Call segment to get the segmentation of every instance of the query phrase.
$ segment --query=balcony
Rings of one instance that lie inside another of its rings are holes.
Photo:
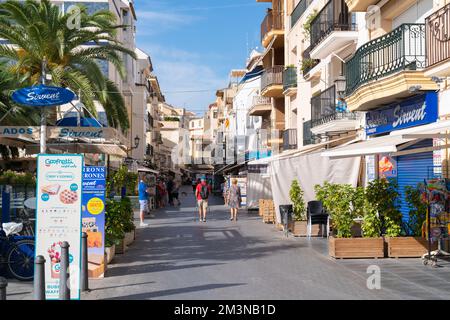
[[[402,99],[417,94],[412,88],[419,88],[419,90],[437,90],[437,84],[430,79],[424,76],[425,58],[425,24],[403,24],[389,33],[371,41],[360,47],[355,54],[345,65],[347,83],[346,88],[347,104],[350,111],[365,111],[393,101],[397,99]]]
[[[303,123],[303,146],[314,144],[318,142],[318,140],[316,136],[312,133],[311,128],[311,120],[310,120]]]
[[[265,97],[283,97],[283,76],[284,66],[273,66],[272,68],[266,69],[261,78],[261,95]]]
[[[297,129],[288,129],[283,132],[283,150],[288,150],[297,149]]]
[[[302,64],[301,68],[304,78],[306,78],[310,76],[310,71],[321,62],[317,59],[312,59],[310,54],[311,50],[311,47],[307,47],[309,48],[305,49],[302,55]]]
[[[270,10],[267,14],[263,21],[261,25],[261,42],[266,49],[267,47],[276,35],[284,36],[284,16],[283,12]]]
[[[154,149],[152,145],[151,144],[147,144],[146,151],[145,155],[148,157],[152,157],[154,154]]]
[[[272,107],[272,103],[271,98],[267,97],[258,96],[254,96],[253,98],[251,110],[250,108],[249,112],[249,116],[263,116],[271,113]]]
[[[283,90],[284,90],[283,94],[287,96],[291,96],[297,93],[297,68],[295,67],[288,67],[284,70],[283,75]]]
[[[430,76],[445,77],[450,76],[450,35],[449,31],[450,27],[450,4],[448,4],[427,17],[425,21],[426,31],[426,53],[427,69],[425,73],[426,76]]]
[[[357,40],[358,36],[356,20],[356,15],[349,13],[348,8],[344,0],[330,0],[323,8],[313,20],[311,23],[310,44],[311,42],[311,57],[314,59],[325,59],[331,54]]]
[[[378,0],[345,0],[346,3],[349,9],[349,11],[354,12],[366,12],[369,6],[377,4],[380,1]]]
[[[336,86],[332,86],[324,91],[319,95],[312,98],[311,101],[311,130],[314,135],[326,134],[332,132],[344,132],[356,130],[359,126],[359,122],[357,114],[346,110],[345,104],[341,105],[338,104],[336,98],[337,95],[336,90]]]
[[[291,27],[292,29],[305,12],[309,6],[313,1],[314,0],[300,0],[300,1],[294,9],[291,14]]]

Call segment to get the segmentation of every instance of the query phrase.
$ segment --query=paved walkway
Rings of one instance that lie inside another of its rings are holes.
[[[198,222],[193,195],[190,191],[186,196],[180,196],[183,203],[180,208],[168,208],[156,211],[155,218],[147,220],[151,226],[137,231],[137,240],[124,255],[118,255],[108,269],[106,279],[90,281],[91,292],[83,295],[84,299],[266,299],[274,300],[281,299],[450,299],[450,265],[435,269],[421,265],[421,259],[339,260],[328,258],[326,239],[285,238],[284,233],[276,230],[274,226],[263,224],[257,214],[242,213],[237,223],[229,221],[228,210],[220,203],[220,199],[212,199],[211,212],[206,223]],[[366,283],[368,276],[367,267],[371,265],[378,265],[381,270],[381,290],[368,290]],[[8,299],[30,298],[31,286],[11,284]]]

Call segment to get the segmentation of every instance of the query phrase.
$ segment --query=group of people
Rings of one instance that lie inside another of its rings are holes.
[[[175,200],[177,207],[181,205],[179,198],[179,193],[180,183],[176,181],[170,176],[167,180],[160,178],[157,179],[156,184],[155,193],[154,191],[156,206],[159,208],[165,207],[168,203],[171,207],[175,205]],[[149,198],[153,193],[151,188],[149,185],[149,175],[141,175],[139,182],[138,189],[140,209],[140,226],[143,227],[148,226],[144,220],[145,213],[150,212],[149,203]]]
[[[208,201],[209,197],[212,192],[211,184],[207,182],[206,177],[202,177],[202,178],[195,181],[192,186],[197,202],[199,213],[199,218],[200,222],[206,222],[206,218],[208,207]],[[231,215],[230,216],[230,221],[237,221],[238,209],[240,208],[242,200],[240,187],[238,185],[238,179],[232,179],[230,188],[227,187],[228,183],[224,182],[222,185],[222,190],[224,198],[225,205],[229,206]]]

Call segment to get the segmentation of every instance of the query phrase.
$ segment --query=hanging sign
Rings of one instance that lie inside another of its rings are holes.
[[[61,105],[68,103],[75,99],[75,94],[71,91],[65,88],[49,86],[41,85],[31,87],[23,88],[15,91],[12,95],[13,101],[21,105],[36,107],[47,107]]]
[[[366,131],[367,135],[379,134],[426,124],[435,122],[438,117],[437,96],[436,92],[428,92],[428,93],[397,103],[381,109],[367,112],[366,119]]]
[[[82,231],[87,233],[88,249],[88,274],[89,278],[104,278],[105,264],[104,258],[105,254],[105,204],[106,180],[106,167],[91,166],[83,168],[82,219]]]
[[[37,187],[36,196],[37,200],[36,243],[36,256],[41,255],[46,259],[45,268],[45,285],[46,299],[53,300],[59,298],[59,281],[61,257],[61,243],[65,241],[69,243],[69,265],[71,299],[80,299],[81,237],[81,201],[83,157],[79,155],[55,155],[38,155],[37,162]]]

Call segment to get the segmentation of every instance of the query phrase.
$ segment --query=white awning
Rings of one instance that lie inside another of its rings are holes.
[[[425,152],[423,148],[409,151],[402,151],[406,146],[400,147],[399,146],[406,143],[410,146],[424,139],[445,137],[442,133],[450,129],[450,120],[445,120],[426,125],[391,132],[388,136],[379,137],[356,143],[343,147],[338,147],[322,153],[321,155],[325,157],[340,158],[369,155],[384,153],[389,153],[393,155],[400,155],[406,153],[412,153]],[[440,149],[447,147],[447,144],[426,149],[429,151]]]
[[[371,155],[383,153],[392,153],[397,152],[397,146],[415,139],[405,139],[401,136],[384,136],[360,142],[351,144],[343,147],[339,147],[331,149],[320,154],[324,157],[337,158],[355,157],[367,155]]]
[[[146,167],[140,167],[142,166],[138,167],[137,171],[140,172],[145,172],[152,173],[158,175],[160,174],[160,172]]]

